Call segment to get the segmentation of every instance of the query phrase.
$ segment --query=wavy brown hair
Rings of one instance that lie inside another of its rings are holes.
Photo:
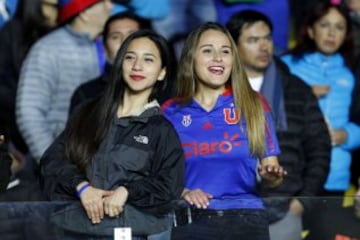
[[[239,110],[239,117],[244,117],[247,125],[247,135],[249,140],[250,152],[258,157],[262,157],[265,151],[265,120],[263,107],[260,99],[258,95],[251,87],[244,69],[239,57],[236,46],[230,34],[224,27],[217,23],[208,22],[195,29],[190,33],[185,42],[179,63],[177,78],[177,91],[176,96],[183,105],[187,104],[194,96],[197,90],[197,82],[199,81],[194,68],[195,55],[200,39],[204,32],[211,30],[218,31],[225,34],[229,40],[231,44],[233,63],[231,75],[227,83],[232,87],[234,98],[235,107]]]

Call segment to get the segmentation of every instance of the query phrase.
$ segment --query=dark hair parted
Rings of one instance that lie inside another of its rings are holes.
[[[125,55],[130,44],[133,40],[141,38],[146,38],[152,41],[156,46],[159,51],[161,59],[161,66],[166,69],[166,74],[163,81],[157,81],[149,97],[149,102],[155,99],[162,94],[166,87],[167,82],[172,75],[173,77],[172,55],[167,42],[165,38],[158,34],[150,30],[140,30],[133,33],[127,37],[117,54],[112,71],[111,80],[107,86],[104,94],[84,106],[75,113],[68,125],[65,131],[65,153],[67,158],[72,162],[78,166],[81,171],[85,172],[87,164],[96,152],[108,131],[110,125],[116,117],[118,106],[122,104],[125,90],[127,86],[123,77],[123,71],[122,67]]]
[[[343,43],[337,51],[342,55],[347,66],[351,68],[354,62],[354,48],[352,28],[351,19],[346,9],[343,5],[339,4],[335,5],[327,1],[321,1],[311,5],[309,9],[308,14],[300,30],[298,39],[298,44],[294,48],[289,51],[293,56],[295,60],[301,59],[305,53],[309,53],[316,52],[317,48],[316,44],[313,39],[311,39],[308,33],[308,29],[314,26],[314,24],[318,21],[328,13],[330,9],[335,9],[343,16],[346,21],[346,33],[345,38]]]
[[[226,35],[229,40],[233,59],[233,64],[230,77],[227,82],[232,88],[235,106],[239,111],[240,116],[245,118],[247,126],[247,134],[249,141],[250,149],[251,153],[261,157],[265,151],[265,120],[263,108],[261,101],[258,95],[251,87],[247,78],[246,73],[238,55],[237,47],[230,34],[224,27],[217,23],[209,22],[199,26],[190,33],[185,42],[179,63],[177,74],[177,92],[176,96],[183,105],[191,101],[197,91],[197,83],[199,80],[195,72],[195,58],[198,46],[201,38],[204,33],[211,30],[218,31]]]
[[[245,10],[236,13],[232,15],[226,24],[226,26],[228,30],[233,38],[235,42],[237,42],[242,33],[242,31],[244,27],[246,28],[251,26],[256,23],[262,21],[269,27],[271,34],[273,30],[273,26],[271,20],[264,14],[260,12],[252,10]]]

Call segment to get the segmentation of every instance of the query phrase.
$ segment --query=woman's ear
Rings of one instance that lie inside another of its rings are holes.
[[[164,67],[159,74],[157,81],[158,80],[159,81],[163,81],[166,75],[166,68]]]

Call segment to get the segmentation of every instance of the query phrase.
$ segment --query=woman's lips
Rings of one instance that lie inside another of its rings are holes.
[[[335,42],[334,41],[330,41],[328,40],[323,43],[327,46],[334,46],[335,44]]]
[[[136,81],[138,81],[144,79],[145,77],[141,75],[137,75],[133,74],[135,75],[130,75],[130,78]]]

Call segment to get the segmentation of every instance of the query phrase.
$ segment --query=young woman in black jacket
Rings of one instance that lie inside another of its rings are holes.
[[[123,219],[132,230],[138,240],[154,234],[166,235],[170,238],[171,221],[169,217],[173,201],[179,198],[183,189],[184,163],[182,146],[171,123],[161,115],[156,97],[162,94],[172,74],[171,56],[165,39],[149,30],[139,30],[128,37],[122,45],[116,57],[110,83],[102,96],[81,107],[74,114],[64,132],[46,152],[41,160],[42,183],[46,197],[51,200],[79,200],[83,208],[67,220],[56,220],[69,225],[63,228],[82,235],[76,237],[83,238],[91,234],[112,238],[112,227],[125,226],[118,219]],[[127,215],[140,216],[138,221],[128,222]],[[83,214],[82,220],[77,218]],[[79,227],[79,222],[85,223]]]

